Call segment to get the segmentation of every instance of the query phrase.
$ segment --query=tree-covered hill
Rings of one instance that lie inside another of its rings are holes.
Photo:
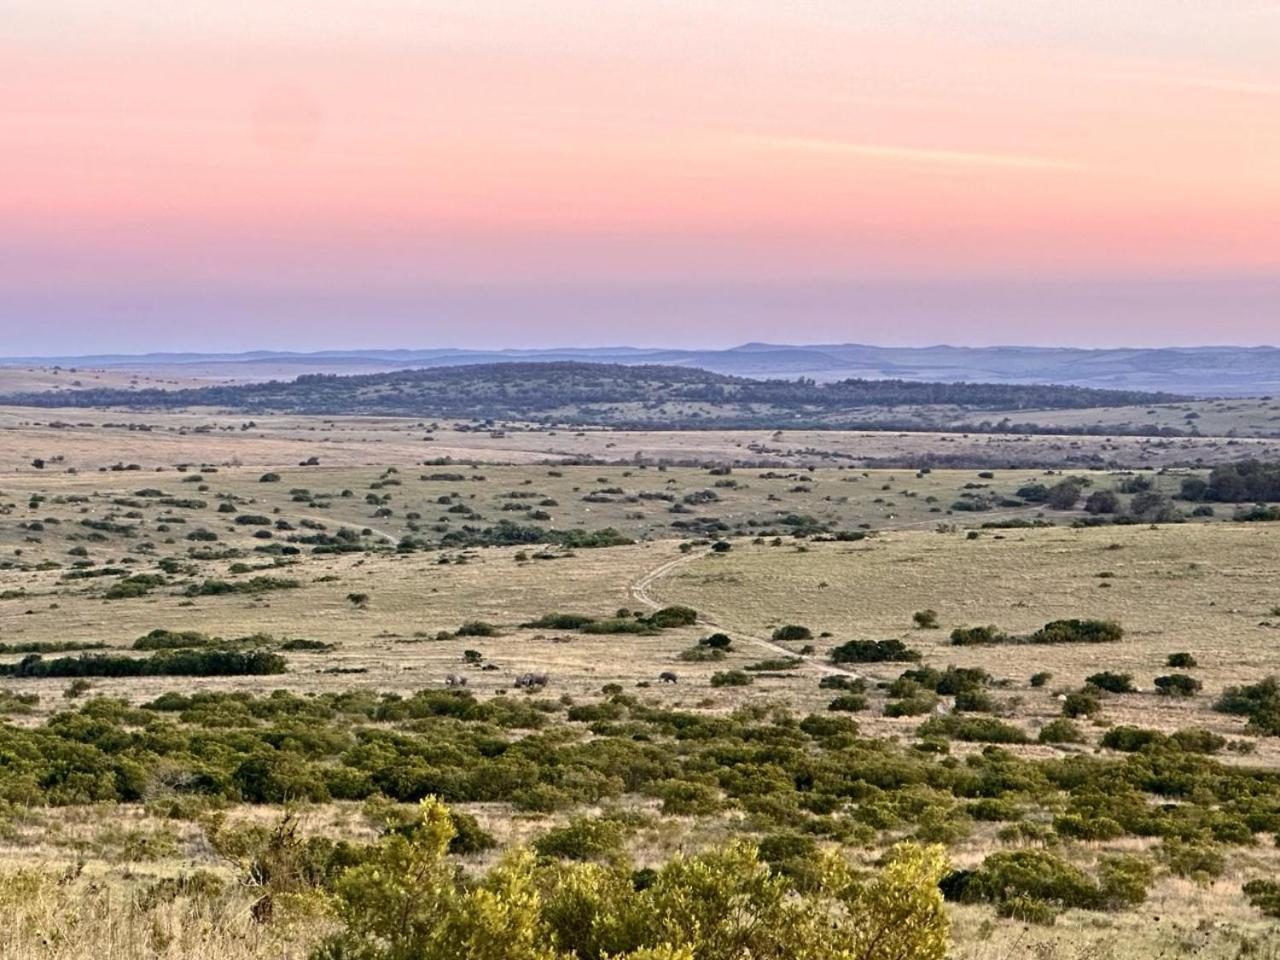
[[[20,394],[0,397],[4,404],[51,407],[117,406],[135,408],[216,407],[251,413],[268,411],[323,415],[364,414],[523,420],[567,423],[676,428],[692,426],[851,426],[864,421],[869,411],[901,409],[905,417],[913,407],[949,407],[959,411],[1066,409],[1176,402],[1187,398],[1169,394],[1050,385],[947,383],[852,379],[820,384],[810,379],[762,380],[723,375],[686,367],[575,362],[511,363],[421,369],[351,376],[312,374],[294,380],[167,391],[92,389],[75,392]]]

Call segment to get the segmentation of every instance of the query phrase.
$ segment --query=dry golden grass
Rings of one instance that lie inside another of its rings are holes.
[[[183,897],[147,910],[137,903],[141,885],[117,877],[106,883],[102,878],[83,877],[75,880],[36,869],[0,875],[0,908],[5,916],[0,928],[0,955],[7,960],[301,960],[324,927],[315,921],[262,925],[254,922],[250,911],[254,898],[251,892],[234,892],[211,900]]]
[[[963,535],[913,531],[886,533],[858,544],[809,544],[802,553],[791,547],[741,547],[726,555],[698,557],[673,572],[652,594],[666,602],[688,603],[736,633],[764,636],[777,624],[792,622],[834,634],[825,647],[847,639],[904,638],[934,665],[979,666],[1013,683],[1005,698],[1022,698],[1014,713],[1032,728],[1059,713],[1056,690],[1079,686],[1087,675],[1104,670],[1132,673],[1142,693],[1106,697],[1105,720],[1168,729],[1199,724],[1229,736],[1242,733],[1242,721],[1209,711],[1211,700],[1227,685],[1252,682],[1280,670],[1280,618],[1270,613],[1280,600],[1273,572],[1280,532],[1266,525],[1212,525],[1028,530],[986,533],[972,542]],[[1029,632],[1050,620],[1069,617],[1116,619],[1127,629],[1123,642],[1097,645],[954,647],[947,640],[953,627],[994,624],[1016,634]],[[1162,697],[1153,692],[1152,678],[1176,671],[1164,665],[1167,655],[1181,650],[1193,653],[1200,667],[1188,671],[1204,682],[1204,693],[1189,699]],[[939,612],[943,630],[913,630],[911,613],[928,607]],[[864,670],[870,677],[892,679],[902,670],[901,664],[872,664]],[[1280,745],[1262,739],[1258,756],[1269,763],[1280,762]],[[1046,670],[1054,677],[1042,691],[1027,687],[1029,675]],[[889,730],[906,733],[915,722],[879,720]]]

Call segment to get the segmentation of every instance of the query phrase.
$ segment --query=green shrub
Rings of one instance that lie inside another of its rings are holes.
[[[1151,884],[1154,872],[1150,862],[1136,856],[1115,855],[1103,857],[1100,861],[1097,870],[1099,888],[1104,909],[1119,910],[1134,907],[1145,901],[1148,888]]]
[[[835,697],[829,702],[827,707],[828,711],[845,712],[859,712],[868,709],[868,702],[865,696],[859,694],[849,693]]]
[[[1063,716],[1070,718],[1092,717],[1101,712],[1101,702],[1096,692],[1088,688],[1067,694],[1063,700],[1062,709]]]
[[[1168,743],[1168,737],[1157,731],[1122,725],[1107,730],[1101,740],[1101,745],[1106,748],[1126,752],[1136,752],[1142,750],[1148,750],[1164,746]]]
[[[681,651],[677,657],[683,662],[717,662],[725,659],[727,655],[723,649],[699,645],[695,645]]]
[[[257,576],[245,581],[231,582],[213,579],[207,579],[199,584],[190,584],[184,594],[190,597],[201,596],[214,596],[230,594],[255,594],[277,590],[300,588],[301,583],[293,579],[267,576]]]
[[[695,625],[698,617],[697,611],[690,607],[677,605],[663,608],[649,615],[646,619],[649,624],[658,629],[675,628]]]
[[[1043,726],[1039,732],[1037,740],[1044,744],[1067,743],[1083,743],[1085,738],[1076,725],[1066,718],[1059,718],[1050,721]]]
[[[917,651],[907,647],[898,638],[879,641],[849,641],[834,648],[831,652],[831,661],[836,663],[908,662],[921,660],[921,654]]]
[[[918,629],[937,629],[939,625],[937,612],[931,609],[927,609],[913,613],[913,622]]]
[[[1120,694],[1133,693],[1136,689],[1133,684],[1133,677],[1129,674],[1123,674],[1107,671],[1093,674],[1086,678],[1086,684],[1107,692]]]
[[[919,690],[886,703],[883,709],[884,716],[894,718],[908,716],[919,716],[932,712],[939,703],[939,698],[932,691],[924,690]]]
[[[813,636],[809,628],[799,625],[790,624],[776,628],[771,634],[773,642],[797,642],[811,640]]]
[[[950,642],[954,645],[962,646],[977,645],[999,644],[1009,642],[1009,636],[994,626],[978,626],[965,628],[955,628],[950,635]]]
[[[1049,622],[1030,636],[1028,641],[1035,644],[1087,643],[1115,642],[1121,640],[1124,634],[1123,630],[1117,623],[1110,621],[1070,619]]]
[[[1165,837],[1162,842],[1157,854],[1161,861],[1174,876],[1192,880],[1198,884],[1207,885],[1218,879],[1225,872],[1226,861],[1222,852],[1210,844],[1199,840],[1185,840],[1174,837]]]
[[[167,578],[156,574],[136,574],[121,579],[112,584],[104,594],[104,598],[110,600],[126,599],[145,596],[154,588],[165,585]]]
[[[714,673],[709,680],[712,687],[737,687],[750,685],[754,682],[750,674],[740,670],[728,670]]]
[[[534,840],[532,847],[540,856],[564,860],[617,862],[625,859],[625,840],[626,832],[622,824],[615,820],[583,817],[575,817],[565,825],[551,830]]]
[[[1266,916],[1280,919],[1280,882],[1263,879],[1257,879],[1246,882],[1241,889],[1250,905],[1259,910]]]
[[[867,687],[865,679],[842,674],[825,674],[819,681],[819,689],[833,689],[860,693],[865,691]]]
[[[1228,687],[1215,703],[1214,709],[1220,712],[1248,717],[1248,728],[1251,732],[1269,735],[1280,735],[1280,684],[1273,675],[1251,685]]]
[[[498,629],[492,624],[482,621],[468,621],[460,626],[455,632],[455,636],[460,637],[494,637],[499,635]]]
[[[597,618],[588,615],[569,613],[548,613],[533,621],[523,624],[522,627],[533,629],[579,630],[592,623],[596,622]]]
[[[1173,674],[1155,678],[1154,683],[1159,693],[1165,696],[1190,697],[1201,690],[1202,686],[1200,681],[1186,674]]]
[[[1083,871],[1054,854],[1044,850],[1029,849],[989,854],[977,870],[953,873],[943,880],[942,889],[946,898],[966,902],[987,902],[998,906],[1023,901],[1044,905],[1054,911],[1071,908],[1096,909],[1102,907],[1102,894],[1097,884]]]
[[[119,655],[87,655],[46,660],[38,655],[29,655],[16,664],[0,664],[0,676],[31,678],[60,677],[204,676],[266,675],[283,673],[286,669],[285,660],[277,654],[265,651],[201,650],[161,651],[143,659]]]
[[[197,631],[174,631],[158,628],[137,639],[131,645],[133,650],[157,650],[191,648],[208,646],[217,641],[205,634]]]
[[[1173,668],[1193,668],[1199,666],[1193,655],[1187,652],[1178,652],[1167,655],[1166,666]]]
[[[1028,739],[1024,731],[1016,726],[991,718],[983,717],[963,717],[954,715],[934,717],[922,724],[917,731],[919,737],[947,737],[963,741],[988,743],[1017,744],[1026,743]]]

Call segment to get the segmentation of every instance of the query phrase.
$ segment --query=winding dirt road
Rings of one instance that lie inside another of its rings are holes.
[[[777,656],[796,657],[802,661],[802,666],[812,667],[818,672],[830,675],[840,675],[858,679],[860,675],[853,671],[806,656],[801,656],[768,638],[730,631],[711,618],[700,615],[699,622],[727,634],[733,641],[756,646]],[[660,609],[664,604],[653,598],[649,590],[659,581],[678,568],[710,555],[708,551],[690,553],[666,561],[644,574],[630,586],[629,593],[633,600],[653,610]]]

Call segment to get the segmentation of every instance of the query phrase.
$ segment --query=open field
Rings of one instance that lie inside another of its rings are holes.
[[[1101,407],[1075,410],[1013,411],[984,415],[981,419],[996,423],[1006,418],[1014,422],[1040,424],[1047,428],[1098,429],[1143,428],[1153,430],[1166,429],[1219,437],[1274,437],[1280,433],[1280,401],[1270,396],[1201,400],[1178,404],[1159,404],[1142,407]]]
[[[829,465],[917,467],[926,465],[975,467],[1158,468],[1280,456],[1280,441],[1246,436],[1157,437],[817,430],[767,430],[629,431],[598,428],[555,429],[512,423],[490,425],[393,417],[315,417],[275,414],[247,416],[209,410],[168,413],[0,407],[0,472],[18,472],[38,457],[81,472],[134,463],[146,470],[183,464],[289,466],[314,456],[327,466],[409,466],[437,458],[494,463],[530,463],[572,459],[610,462],[731,463],[789,466]]]
[[[23,392],[66,391],[71,392],[95,389],[179,389],[203,385],[209,381],[197,375],[195,371],[179,368],[149,368],[138,370],[123,368],[101,368],[49,366],[21,366],[0,364],[0,393]]]
[[[1139,900],[1093,908],[1048,905],[1051,924],[990,901],[952,904],[953,956],[967,960],[1278,956],[1280,935],[1240,888],[1280,869],[1280,739],[1214,707],[1223,692],[1280,673],[1280,599],[1274,575],[1280,525],[1233,522],[1233,504],[1194,517],[1180,484],[1208,470],[1071,470],[1082,492],[1070,510],[1026,499],[1028,487],[1059,485],[1067,474],[1041,468],[869,469],[829,457],[837,444],[888,451],[900,438],[884,434],[481,432],[393,419],[269,417],[252,424],[212,412],[130,415],[131,430],[109,412],[71,411],[83,427],[48,427],[48,411],[7,410],[0,506],[0,737],[0,899],[24,919],[0,940],[4,957],[300,957],[336,924],[324,909],[282,896],[272,923],[254,921],[255,904],[275,889],[225,849],[217,817],[249,839],[298,807],[303,837],[374,844],[390,811],[439,793],[497,844],[458,859],[475,876],[498,863],[499,852],[590,819],[617,833],[607,854],[643,868],[744,835],[783,848],[838,850],[867,870],[895,840],[942,843],[954,868],[982,870],[1001,854],[1041,853],[1100,877],[1116,855],[1148,872]],[[264,656],[264,672],[129,673],[116,661],[172,663],[204,650]],[[1052,620],[1115,621],[1124,635],[1104,642],[1021,643]],[[1242,454],[1241,445],[1115,439],[1156,456]],[[1131,676],[1135,692],[1102,692],[1063,729],[1064,709],[1103,671]],[[899,679],[922,667],[978,670],[958,694]],[[847,641],[896,641],[905,657],[837,663]],[[1138,484],[1185,523],[1131,522]],[[992,624],[1012,639],[995,645],[954,646],[951,630]],[[934,442],[1067,445],[1099,439],[936,436]],[[1200,684],[1188,697],[1159,694],[1153,680],[1177,672]],[[738,460],[738,455],[791,464],[726,468],[656,463]],[[1086,514],[1084,495],[1115,490],[1117,514]],[[222,886],[199,895],[171,885],[201,870]],[[1127,727],[1143,731],[1145,745],[1107,739]],[[668,622],[647,619],[667,608],[697,612]],[[174,651],[137,643],[157,630]],[[1174,653],[1191,654],[1194,667],[1170,668]],[[932,609],[936,628],[912,619]]]

